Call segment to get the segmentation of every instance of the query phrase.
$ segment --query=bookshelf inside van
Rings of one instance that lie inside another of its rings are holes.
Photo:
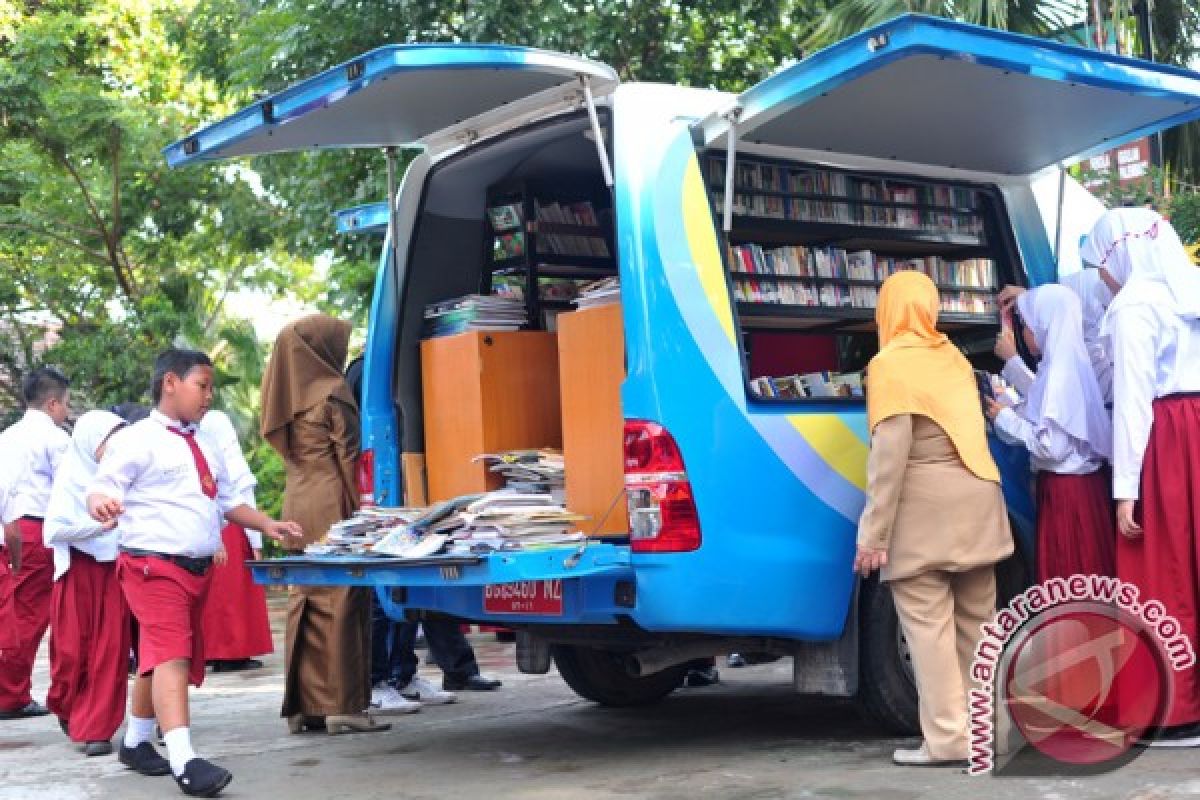
[[[601,184],[538,181],[526,179],[499,183],[488,188],[486,205],[485,264],[482,292],[518,298],[526,304],[530,325],[553,331],[556,313],[574,309],[573,300],[585,284],[616,275],[610,195]]]
[[[1000,321],[996,293],[1008,281],[1015,251],[998,218],[1004,208],[997,193],[988,187],[876,173],[857,172],[738,153],[735,163],[731,230],[721,238],[729,288],[742,340],[749,392],[756,400],[861,397],[862,370],[876,346],[874,316],[880,284],[891,274],[904,270],[922,271],[937,284],[941,303],[938,325],[970,353],[993,339]],[[716,219],[721,219],[725,195],[726,162],[723,152],[705,156],[704,169]]]

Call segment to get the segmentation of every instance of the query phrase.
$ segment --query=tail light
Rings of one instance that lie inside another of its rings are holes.
[[[686,552],[698,549],[701,542],[700,525],[692,491],[678,446],[668,431],[657,423],[639,420],[626,420],[624,428],[624,467],[632,550],[636,552]]]
[[[359,504],[363,507],[375,506],[374,483],[374,449],[368,449],[360,454],[357,464],[357,486],[359,494]]]

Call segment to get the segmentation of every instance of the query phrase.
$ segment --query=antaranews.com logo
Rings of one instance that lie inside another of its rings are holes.
[[[977,686],[970,689],[970,774],[1061,774],[1078,775],[1110,771],[1130,761],[1141,751],[1139,744],[1161,726],[1170,703],[1171,672],[1193,668],[1196,662],[1195,649],[1177,621],[1158,600],[1142,601],[1138,587],[1115,578],[1095,575],[1073,575],[1032,586],[1014,599],[983,627],[970,673]]]

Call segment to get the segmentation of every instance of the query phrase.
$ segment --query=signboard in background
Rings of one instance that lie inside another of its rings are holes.
[[[1151,161],[1151,146],[1149,138],[1142,138],[1084,160],[1080,165],[1083,169],[1081,179],[1084,186],[1090,190],[1100,189],[1109,185],[1115,173],[1117,182],[1123,189],[1148,177]]]

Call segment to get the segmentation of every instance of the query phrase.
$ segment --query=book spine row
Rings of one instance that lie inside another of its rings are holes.
[[[874,309],[878,302],[878,289],[874,287],[844,286],[797,282],[779,282],[768,279],[738,278],[733,279],[734,298],[740,302],[839,309],[844,308]],[[978,291],[939,291],[940,309],[947,312],[966,313],[994,313],[998,310],[996,301],[990,292]]]
[[[926,210],[856,204],[852,202],[827,201],[767,195],[738,193],[734,194],[733,211],[735,215],[795,221],[858,225],[945,234],[980,235],[984,233],[983,219],[979,216],[932,212]],[[718,208],[724,204],[724,194],[719,191],[713,191],[713,200]]]
[[[817,194],[856,199],[967,210],[973,211],[978,208],[978,192],[972,189],[944,184],[912,184],[894,180],[859,178],[842,173],[822,170],[789,168],[739,159],[735,169],[735,189],[749,191],[765,191],[802,194]],[[709,182],[715,186],[724,185],[725,163],[722,159],[710,159],[709,164]]]
[[[995,263],[990,259],[982,258],[951,260],[936,256],[905,258],[879,256],[870,251],[848,252],[840,248],[791,246],[767,249],[755,244],[728,246],[729,263],[735,271],[758,274],[857,280],[882,281],[896,272],[912,270],[927,274],[936,284],[994,291],[996,284]]]
[[[568,204],[535,202],[535,215],[537,220],[543,222],[591,227],[597,228],[597,236],[551,233],[543,234],[538,236],[539,250],[556,255],[598,257],[607,258],[610,254],[604,237],[600,234],[599,223],[595,210],[590,202],[581,202]]]

